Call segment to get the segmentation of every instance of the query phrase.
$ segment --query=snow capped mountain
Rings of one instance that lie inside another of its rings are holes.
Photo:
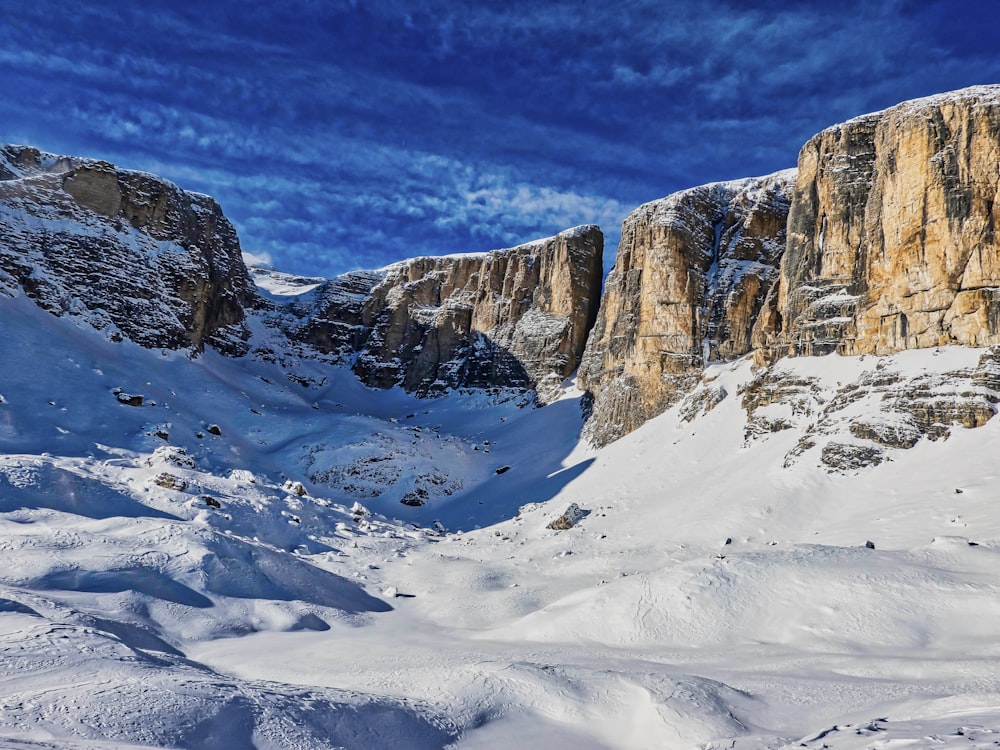
[[[486,748],[987,748],[1000,743],[1000,517],[997,512],[1000,374],[992,301],[1000,284],[989,197],[999,190],[996,86],[900,106],[823,132],[804,147],[797,171],[693,189],[641,207],[631,216],[599,311],[602,235],[588,226],[509,250],[412,261],[329,280],[297,278],[243,259],[235,234],[215,203],[151,176],[17,146],[0,149],[0,700],[0,746],[16,748]]]

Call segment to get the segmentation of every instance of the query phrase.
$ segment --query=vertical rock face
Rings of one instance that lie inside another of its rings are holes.
[[[785,230],[793,170],[768,176],[693,188],[642,206],[625,219],[617,261],[608,279],[600,314],[586,349],[580,371],[580,385],[594,397],[587,431],[592,442],[601,445],[628,433],[678,400],[699,379],[706,360],[732,359],[750,351],[752,329],[767,293],[778,276],[778,265],[785,246]]]
[[[479,254],[417,258],[393,265],[378,274],[354,273],[330,282],[316,291],[312,311],[303,311],[306,322],[293,336],[333,355],[357,351],[354,370],[365,384],[383,388],[399,385],[412,392],[427,395],[450,389],[507,387],[535,389],[541,403],[551,399],[561,381],[576,369],[599,306],[602,270],[603,236],[595,225],[571,229],[551,238],[508,249]]]
[[[1000,204],[1000,86],[981,86],[910,102],[827,129],[810,140],[801,151],[788,228],[788,247],[782,264],[780,281],[755,329],[754,342],[762,361],[785,355],[883,353],[949,344],[980,346],[1000,344],[1000,251],[996,234]]]
[[[89,320],[96,328],[108,328],[146,347],[202,349],[207,342],[228,353],[243,353],[249,333],[244,324],[244,308],[255,296],[234,229],[213,199],[181,190],[168,181],[143,173],[120,170],[105,162],[53,156],[28,147],[0,147],[0,292],[13,294],[19,286],[41,306],[55,314],[73,313]]]

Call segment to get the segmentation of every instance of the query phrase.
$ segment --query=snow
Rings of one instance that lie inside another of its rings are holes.
[[[986,85],[978,85],[936,94],[929,96],[905,101],[885,109],[860,115],[827,128],[820,132],[827,133],[838,132],[845,127],[869,121],[881,119],[890,114],[898,113],[910,116],[918,115],[940,107],[945,104],[971,100],[976,104],[984,106],[993,106],[1000,101],[1000,84],[990,84]]]
[[[678,406],[601,451],[581,442],[580,393],[570,381],[545,409],[469,392],[424,401],[397,390],[369,391],[345,369],[317,362],[295,362],[295,383],[278,364],[205,352],[200,358],[114,342],[71,317],[55,318],[19,296],[0,298],[0,394],[0,745],[14,747],[370,748],[749,748],[994,747],[1000,734],[1000,515],[996,514],[1000,420],[886,454],[892,459],[876,467],[830,473],[818,460],[821,445],[785,461],[810,428],[820,441],[845,436],[849,419],[896,419],[877,392],[825,413],[841,389],[875,372],[928,379],[935,393],[963,392],[949,374],[974,368],[982,352],[958,347],[906,352],[890,357],[784,359],[777,369],[802,385],[802,408],[781,400],[758,412],[790,420],[789,429],[748,438],[741,394],[756,375],[749,360],[711,366],[702,385],[723,397],[708,410]],[[574,503],[581,510],[572,529],[546,528]],[[119,404],[114,389],[145,395],[142,407]],[[154,482],[164,472],[185,482],[184,492]],[[421,506],[398,502],[417,487],[427,491]]]
[[[765,199],[768,190],[777,184],[794,185],[798,168],[788,168],[764,176],[743,178],[734,180],[709,183],[677,192],[641,205],[632,211],[629,215],[653,215],[657,225],[666,227],[684,225],[689,212],[685,204],[696,194],[721,195],[745,192],[749,201],[759,201]]]
[[[268,256],[242,251],[243,259],[251,276],[259,290],[268,298],[279,301],[304,294],[317,288],[326,280],[318,277],[303,277],[278,271],[272,267]]]

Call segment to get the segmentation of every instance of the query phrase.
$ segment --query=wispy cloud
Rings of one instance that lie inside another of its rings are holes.
[[[0,136],[161,173],[182,185],[215,195],[237,225],[247,249],[269,253],[277,266],[298,272],[331,274],[351,267],[380,265],[408,255],[473,250],[512,244],[585,222],[601,223],[613,247],[621,220],[631,207],[693,184],[770,172],[794,164],[798,147],[809,135],[834,122],[915,96],[1000,78],[1000,59],[994,50],[992,3],[965,0],[961,12],[942,0],[786,4],[765,0],[639,0],[624,3],[572,2],[487,4],[458,0],[373,0],[364,3],[292,0],[280,7],[223,0],[207,4],[75,4],[65,0],[36,0],[6,8],[0,31],[0,69],[6,85]]]

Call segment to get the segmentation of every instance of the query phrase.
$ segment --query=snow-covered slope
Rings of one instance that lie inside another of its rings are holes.
[[[563,398],[544,408],[459,392],[433,401],[362,387],[348,370],[314,361],[298,362],[295,381],[277,364],[207,352],[198,358],[109,340],[77,318],[55,318],[20,295],[0,298],[0,331],[5,345],[0,384],[0,650],[0,744],[11,747],[604,747],[856,748],[881,746],[991,747],[1000,734],[999,606],[1000,518],[996,513],[998,420],[921,439],[909,450],[885,446],[882,465],[830,472],[821,444],[854,440],[850,410],[827,410],[840,394],[866,389],[865,415],[891,421],[896,402],[874,394],[872,382],[933,382],[937,397],[961,400],[984,352],[958,348],[907,352],[889,358],[795,358],[771,373],[779,399],[748,398],[768,386],[747,360],[712,368],[690,398],[600,452],[580,443],[579,394],[567,383]],[[546,528],[573,502],[583,517],[568,530]],[[766,419],[789,423],[775,432],[754,428]],[[814,448],[794,453],[806,435],[820,435]],[[421,498],[423,506],[401,504],[407,492]],[[250,318],[255,337],[269,332]]]

